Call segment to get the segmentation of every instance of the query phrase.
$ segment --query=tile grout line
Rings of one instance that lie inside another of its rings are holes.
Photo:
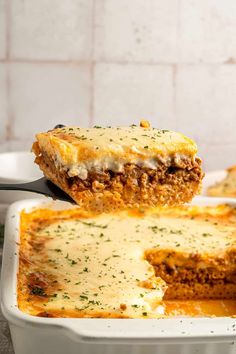
[[[92,127],[94,122],[94,75],[95,65],[93,61],[91,61],[90,68],[90,99],[89,116],[89,127]]]
[[[97,64],[110,64],[119,65],[150,66],[171,66],[175,65],[182,66],[198,66],[202,67],[207,66],[220,66],[225,65],[234,67],[236,66],[236,62],[230,63],[228,61],[216,62],[177,62],[144,61],[139,61],[117,60],[110,60],[106,59],[96,60],[90,59],[92,60],[81,60],[77,59],[73,60],[55,59],[50,60],[46,59],[39,59],[17,58],[11,58],[10,60],[11,63],[35,64],[35,65],[40,64],[50,64],[69,65],[67,64],[74,65],[83,65],[92,63]],[[8,63],[9,61],[8,59],[0,59],[0,63]]]
[[[7,141],[11,140],[12,136],[12,120],[11,103],[10,105],[11,99],[11,92],[10,94],[11,88],[10,69],[8,63],[6,66],[6,79],[5,77],[6,91],[7,109],[6,108],[7,113],[5,131],[5,137],[6,141]]]
[[[96,0],[93,0],[92,5],[92,15],[91,24],[92,28],[91,43],[90,63],[90,100],[89,119],[89,127],[92,127],[94,122],[94,75],[95,67],[96,63],[94,61],[94,55],[95,35],[95,31],[96,11]]]
[[[176,88],[176,81],[177,71],[178,69],[176,64],[173,64],[172,67],[172,78],[173,96],[173,106],[174,122],[175,126],[174,128],[176,131],[177,127],[178,120],[177,117],[177,98],[176,93],[177,95]]]
[[[177,99],[177,82],[178,68],[178,64],[177,62],[172,65],[173,76],[172,81],[173,79],[172,85],[173,83],[173,104],[174,116],[175,126],[175,130],[177,130],[178,126],[178,118]],[[179,41],[178,41],[180,33],[181,25],[181,13],[182,1],[180,0],[178,0],[177,5],[177,14],[176,33],[176,53],[179,53]]]
[[[10,2],[12,0],[7,0],[5,4],[6,20],[6,60],[4,61],[9,62],[10,60],[10,42],[11,44],[10,37],[10,16],[11,18],[10,13],[11,15]]]
[[[36,64],[34,65],[41,64],[49,64],[74,65],[78,65],[89,64],[90,62],[90,60],[73,60],[55,59],[37,59],[19,58],[11,58],[10,61],[11,63],[28,64]],[[5,59],[0,59],[0,63],[6,63],[9,61]]]
[[[11,34],[11,28],[10,30],[11,22],[11,0],[7,0],[9,1],[6,1],[6,9],[5,7],[6,13],[6,62],[5,60],[6,66],[6,88],[7,110],[7,117],[5,131],[5,137],[6,141],[10,141],[13,137],[13,129],[12,129],[14,121],[11,105],[11,87],[10,66],[10,56]]]

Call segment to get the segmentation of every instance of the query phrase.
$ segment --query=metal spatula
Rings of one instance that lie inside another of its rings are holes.
[[[51,198],[61,200],[63,201],[67,201],[71,203],[75,203],[69,195],[68,195],[54,184],[50,181],[44,177],[34,181],[30,182],[21,184],[0,184],[0,190],[12,190],[25,191],[32,192],[45,195],[46,196],[53,197]]]

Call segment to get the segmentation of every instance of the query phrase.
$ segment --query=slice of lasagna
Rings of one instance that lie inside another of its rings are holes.
[[[223,180],[208,188],[207,193],[209,196],[220,197],[236,197],[236,165],[227,169],[227,174],[225,178]]]
[[[194,299],[236,299],[236,209],[230,206],[223,205],[215,207],[184,206],[177,208],[164,208],[121,211],[96,215],[77,208],[61,211],[55,211],[47,209],[37,209],[28,213],[22,211],[21,222],[20,252],[18,282],[18,305],[21,310],[32,315],[53,317],[156,318],[166,315],[165,308],[166,301]]]
[[[147,121],[142,121],[140,128],[134,125],[130,127],[108,127],[104,128],[97,126],[89,129],[74,127],[65,127],[52,130],[46,133],[37,134],[37,140],[33,145],[33,150],[36,155],[36,161],[45,175],[49,179],[72,197],[76,203],[91,208],[103,210],[138,205],[175,205],[190,201],[199,190],[203,176],[201,168],[201,160],[196,156],[197,148],[193,141],[179,133],[151,128]]]

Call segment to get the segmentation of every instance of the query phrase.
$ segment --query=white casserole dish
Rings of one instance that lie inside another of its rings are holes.
[[[50,202],[35,199],[16,202],[9,208],[6,221],[5,240],[3,256],[1,300],[2,311],[9,323],[14,347],[16,354],[76,354],[80,353],[93,354],[98,353],[103,354],[108,353],[121,354],[139,354],[143,353],[178,354],[196,353],[203,354],[229,354],[236,353],[236,318],[223,317],[213,318],[192,318],[182,317],[166,319],[86,319],[48,318],[34,317],[20,311],[17,307],[16,289],[17,283],[18,259],[19,224],[19,215],[22,209],[29,210],[33,207],[42,205],[53,208],[72,206],[61,202]],[[227,202],[236,205],[236,199],[197,197],[193,203],[204,205],[213,205]]]

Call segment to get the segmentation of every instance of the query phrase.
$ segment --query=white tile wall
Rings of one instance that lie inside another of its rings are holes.
[[[0,150],[1,154],[3,152],[24,151],[31,151],[32,144],[33,140],[25,140],[27,139],[21,140],[13,139],[4,142],[0,144]]]
[[[236,0],[181,0],[180,13],[180,26],[178,35],[179,45],[179,60],[183,62],[205,62],[220,63],[227,61],[236,60]]]
[[[215,144],[213,143],[210,144],[199,140],[199,139],[196,140],[198,147],[198,155],[202,160],[202,165],[204,172],[217,170],[224,169],[230,166],[235,165],[235,158],[236,144],[234,143],[221,143],[219,142]]]
[[[63,123],[74,125],[87,126],[87,122],[89,118],[89,95],[90,73],[89,69],[87,65],[79,65],[49,64],[45,65],[35,64],[24,64],[20,63],[11,65],[10,76],[11,80],[12,94],[11,98],[12,100],[14,123],[14,137],[24,139],[31,137],[37,132],[52,129],[56,124]]]
[[[8,0],[0,0],[0,59],[4,59],[6,56],[6,18],[7,14],[6,7],[6,1]]]
[[[95,47],[95,58],[98,59],[125,61],[136,61],[173,62],[173,58],[176,56],[176,48],[178,13],[178,0],[120,0],[100,0],[96,2],[96,27],[95,36],[96,40]]]
[[[217,143],[216,145],[214,144],[210,144],[206,145],[204,155],[202,155],[202,157],[204,161],[204,165],[208,172],[209,171],[210,171],[218,169],[223,169],[229,166],[235,165],[236,155],[236,145],[235,143],[229,144]]]
[[[85,60],[90,58],[92,38],[92,10],[93,0],[72,0],[68,1],[62,0],[23,0],[7,0],[11,2],[11,10],[12,14],[11,23],[11,53],[14,58],[52,60],[50,59],[67,60],[75,59],[80,60]]]
[[[173,105],[173,87],[172,83],[173,73],[172,68],[168,66],[160,66],[120,64],[97,64],[95,69],[94,92],[94,115],[95,123],[101,124],[101,123],[109,125],[112,123],[122,125],[137,123],[143,118],[150,120],[154,126],[170,128],[175,129],[175,119]]]
[[[178,68],[176,83],[177,105],[177,115],[178,129],[187,134],[192,134],[196,139],[198,136],[200,141],[205,141],[209,143],[236,142],[236,101],[235,97],[236,91],[236,65],[185,65]]]
[[[138,123],[140,118],[149,119],[154,126],[181,131],[196,139],[206,169],[224,168],[236,161],[236,0],[230,0],[77,0],[0,0],[0,150],[29,149],[35,132],[46,130],[58,123],[73,124],[87,126],[95,123],[105,125]]]

